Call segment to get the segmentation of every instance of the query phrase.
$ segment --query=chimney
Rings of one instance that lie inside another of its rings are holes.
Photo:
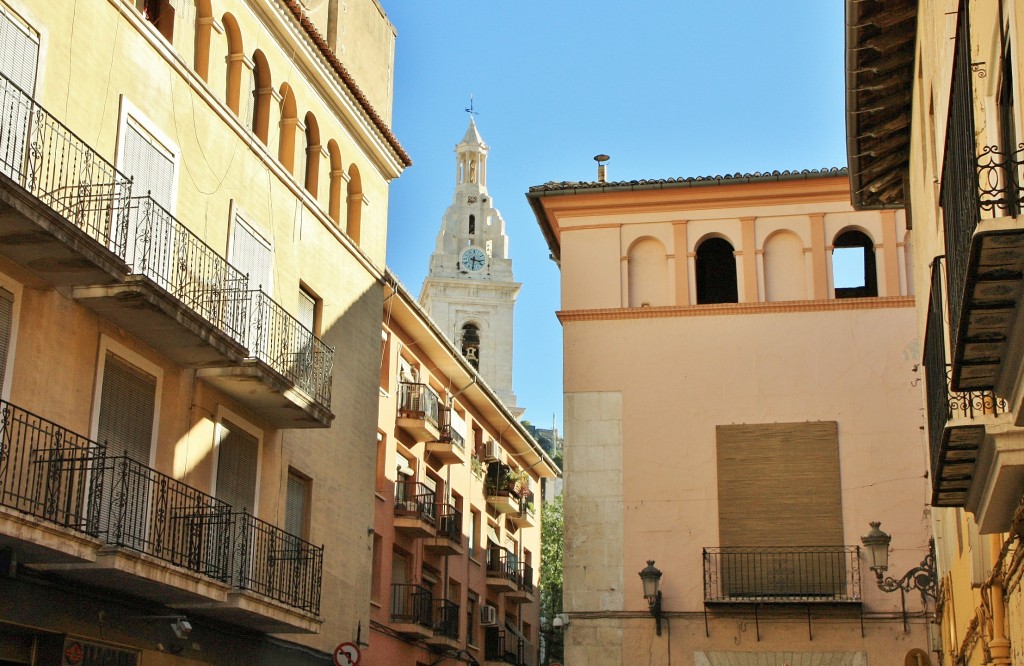
[[[599,154],[594,157],[594,160],[598,162],[597,182],[602,183],[607,182],[606,166],[604,163],[610,160],[610,156],[603,154]]]

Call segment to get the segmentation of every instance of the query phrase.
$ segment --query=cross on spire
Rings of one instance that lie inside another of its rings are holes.
[[[470,99],[470,105],[465,108],[465,111],[472,116],[475,115],[479,115],[479,112],[475,111],[474,108],[473,95],[471,92]]]

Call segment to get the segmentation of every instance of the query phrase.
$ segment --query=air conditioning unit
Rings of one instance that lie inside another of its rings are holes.
[[[482,450],[482,460],[485,462],[500,462],[501,458],[501,450],[498,444],[493,440],[489,440],[484,442]]]
[[[480,625],[484,627],[497,626],[497,608],[493,606],[484,604],[480,608]]]

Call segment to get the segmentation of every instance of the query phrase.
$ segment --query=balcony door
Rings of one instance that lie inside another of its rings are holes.
[[[246,512],[251,515],[256,515],[256,505],[259,440],[235,424],[225,419],[220,422],[217,460],[216,493],[217,498],[231,505],[233,512]]]
[[[39,39],[37,34],[4,7],[0,5],[0,72],[4,77],[0,94],[5,131],[0,136],[0,171],[22,185],[26,184],[21,177],[26,172],[25,165],[30,125],[31,101],[34,94],[39,51]]]
[[[157,378],[112,352],[108,352],[104,360],[96,440],[105,445],[109,463],[104,467],[103,494],[100,512],[100,528],[115,543],[145,552],[148,529],[148,517],[152,488],[150,469],[157,399]]]
[[[260,235],[246,221],[240,213],[235,212],[231,235],[230,262],[239,272],[247,277],[248,289],[252,292],[260,290],[268,296],[272,296],[272,267],[273,253],[271,244]],[[248,324],[245,329],[247,337],[246,344],[250,357],[268,359],[269,348],[267,327],[270,323],[269,313],[263,300],[250,300]]]

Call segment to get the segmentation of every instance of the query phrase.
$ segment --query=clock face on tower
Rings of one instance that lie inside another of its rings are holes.
[[[485,266],[486,260],[486,255],[480,248],[474,247],[470,247],[463,252],[460,259],[460,264],[463,269],[468,271],[475,272],[480,270]]]

